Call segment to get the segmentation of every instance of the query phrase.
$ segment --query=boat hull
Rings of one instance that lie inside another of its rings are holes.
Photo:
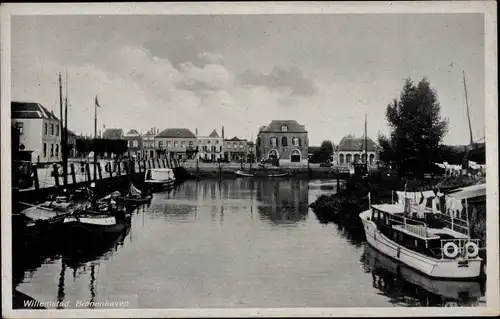
[[[370,215],[372,211],[368,210],[360,214],[363,225],[367,243],[380,252],[418,271],[432,278],[453,279],[475,279],[480,277],[482,261],[480,258],[468,259],[466,266],[459,264],[460,259],[436,259],[416,252],[396,243],[378,230],[375,223],[367,219]]]
[[[154,180],[147,180],[144,182],[146,186],[155,191],[158,191],[168,189],[174,187],[175,181],[175,180],[162,181]]]

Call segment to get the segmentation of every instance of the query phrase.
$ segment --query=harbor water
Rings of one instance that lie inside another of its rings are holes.
[[[321,223],[309,206],[320,194],[335,192],[336,181],[314,181],[287,179],[240,179],[187,181],[170,191],[154,194],[152,202],[134,211],[130,227],[114,239],[85,247],[77,247],[61,252],[54,246],[44,251],[23,252],[15,261],[15,289],[41,302],[59,302],[58,306],[66,308],[93,307],[100,303],[110,307],[116,304],[131,308],[328,307],[451,306],[485,306],[483,282],[460,282],[432,280],[411,270],[396,264],[365,245],[362,229],[354,229],[333,223]]]

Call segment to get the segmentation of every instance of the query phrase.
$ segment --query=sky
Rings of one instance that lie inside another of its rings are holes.
[[[475,140],[483,139],[485,119],[484,23],[483,14],[340,14],[252,15],[58,16],[13,16],[11,26],[12,100],[39,102],[59,116],[58,72],[62,72],[63,82],[68,75],[69,129],[77,133],[93,133],[94,101],[97,94],[100,106],[98,110],[98,127],[133,129],[146,133],[152,126],[160,129],[184,127],[205,136],[224,127],[226,137],[256,138],[259,127],[266,125],[272,120],[295,120],[306,127],[311,145],[318,145],[325,139],[337,144],[346,134],[363,135],[366,113],[368,121],[368,136],[375,139],[379,133],[387,134],[389,129],[385,115],[387,105],[400,94],[406,77],[418,82],[425,76],[436,91],[441,107],[441,115],[449,120],[449,130],[443,141],[447,144],[468,144],[469,136],[462,71],[466,76],[473,134]]]

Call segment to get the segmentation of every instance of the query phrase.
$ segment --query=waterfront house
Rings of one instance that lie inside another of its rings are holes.
[[[215,162],[223,159],[223,149],[224,141],[223,136],[219,136],[215,129],[214,129],[210,135],[206,136],[197,136],[198,154],[198,159],[204,161]]]
[[[61,161],[61,154],[60,150],[61,144],[61,135],[60,122],[53,112],[48,111],[45,107],[38,103],[32,102],[11,102],[11,124],[19,130],[19,149],[26,152],[31,152],[31,162],[52,163]]]
[[[224,155],[224,160],[231,162],[231,161],[242,162],[240,161],[246,162],[248,161],[249,147],[247,139],[240,139],[236,137],[236,136],[230,139],[224,139],[223,143]]]
[[[352,135],[346,135],[339,143],[336,154],[337,158],[336,160],[339,166],[349,166],[354,163],[366,163],[365,144],[365,137],[357,138]],[[369,166],[376,166],[378,159],[377,153],[378,147],[376,143],[372,139],[368,138],[366,140],[366,145],[368,157],[368,162]]]
[[[123,137],[123,139],[127,141],[128,149],[128,155],[133,157],[134,156],[138,159],[142,159],[142,154],[143,142],[142,137],[137,130],[133,129],[130,129]]]
[[[162,131],[154,137],[154,142],[157,155],[161,157],[164,156],[171,158],[180,160],[191,159],[196,152],[196,144],[197,140],[195,135],[189,129],[183,128],[170,128]]]
[[[257,154],[257,160],[270,160],[278,162],[280,164],[288,164],[307,165],[308,161],[308,133],[303,125],[301,125],[294,120],[273,120],[269,125],[261,127],[258,134],[256,146]]]
[[[147,133],[143,134],[142,135],[142,143],[141,158],[146,159],[150,159],[155,158],[156,154],[155,149],[155,137],[159,132],[159,131],[156,127],[150,129]]]

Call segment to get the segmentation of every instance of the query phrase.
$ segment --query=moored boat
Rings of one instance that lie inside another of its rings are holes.
[[[237,170],[235,173],[235,175],[242,177],[255,177],[255,174],[247,172],[241,171],[243,170]]]
[[[370,209],[363,212],[359,215],[364,227],[367,243],[386,255],[430,277],[454,279],[470,279],[480,277],[482,260],[479,256],[479,240],[470,238],[468,220],[461,219],[430,208],[411,204],[406,205],[400,204],[388,204],[372,205]]]
[[[64,220],[64,218],[74,213],[89,207],[92,194],[90,190],[86,188],[80,188],[71,192],[65,191],[52,197],[40,204],[36,205],[25,203],[21,203],[29,207],[21,211],[17,217],[23,221],[23,234],[28,236],[53,234],[54,231],[58,231]]]
[[[148,169],[145,173],[145,178],[144,183],[152,189],[155,190],[160,190],[168,188],[173,187],[175,182],[175,178],[173,170],[169,168],[159,168],[155,169]]]
[[[151,200],[152,196],[148,195],[145,194],[131,183],[130,182],[129,191],[126,196],[118,196],[116,201],[120,202],[125,203],[125,204],[134,206],[135,205],[140,205],[148,202]]]

